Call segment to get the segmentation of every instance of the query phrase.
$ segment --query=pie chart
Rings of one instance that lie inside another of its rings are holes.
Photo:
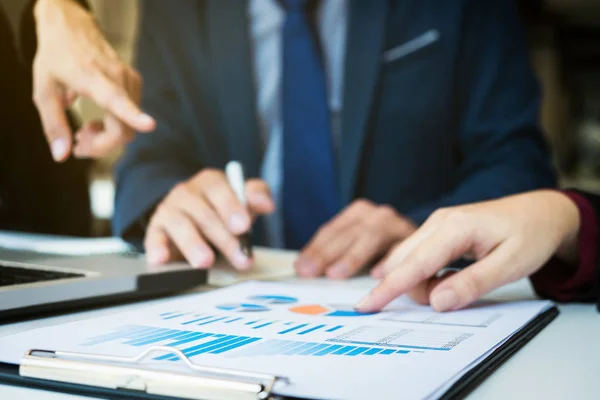
[[[256,295],[249,298],[249,299],[256,302],[263,304],[292,304],[297,302],[297,298],[285,296],[275,295]]]
[[[224,304],[216,306],[218,309],[237,312],[262,312],[272,310],[266,305],[289,305],[297,302],[297,298],[287,296],[275,295],[256,295],[248,297],[249,302]]]
[[[313,304],[311,305],[303,305],[290,308],[289,311],[299,314],[310,315],[328,316],[335,317],[356,317],[365,316],[371,314],[362,313],[355,311],[351,305],[327,305]]]

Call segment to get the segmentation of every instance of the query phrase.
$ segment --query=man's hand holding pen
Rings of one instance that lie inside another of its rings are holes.
[[[213,169],[205,169],[190,179],[175,186],[157,208],[151,219],[147,230],[144,244],[149,262],[153,264],[161,264],[184,257],[192,266],[199,268],[208,268],[215,262],[215,254],[211,245],[223,254],[236,269],[247,270],[252,266],[252,260],[243,249],[240,237],[249,232],[253,221],[257,216],[272,213],[276,208],[267,184],[263,180],[255,179],[248,180],[245,184],[245,206],[236,194],[224,171]]]

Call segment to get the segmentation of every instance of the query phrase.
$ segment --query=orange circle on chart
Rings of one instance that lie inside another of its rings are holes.
[[[301,314],[312,315],[318,315],[326,313],[330,311],[332,311],[331,310],[320,305],[306,305],[304,306],[299,306],[290,308],[290,311],[293,312]]]

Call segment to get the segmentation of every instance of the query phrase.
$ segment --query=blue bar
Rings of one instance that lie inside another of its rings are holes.
[[[188,321],[182,323],[181,325],[186,325],[194,323],[200,321],[212,318],[215,316],[207,316],[205,317],[204,317]]]
[[[235,349],[260,340],[262,339],[260,338],[256,338],[250,337],[246,339],[237,343],[231,344],[228,346],[223,347],[219,349],[213,350],[209,353],[214,354],[220,354],[226,352],[231,351]]]
[[[410,351],[404,350],[399,350],[395,352],[398,354],[406,354],[410,353]]]
[[[300,353],[298,354],[301,355],[311,355],[317,353],[322,350],[330,346],[330,344],[320,344],[316,346],[315,346]]]
[[[146,341],[147,340],[153,340],[154,338],[167,336],[180,333],[184,331],[169,329],[163,332],[157,332],[154,334],[138,339],[134,339],[129,341],[123,344],[133,345],[137,345],[137,343]]]
[[[153,332],[157,334],[159,330],[165,330],[164,328],[148,327],[147,327],[141,331],[135,333],[130,335],[124,336],[124,338],[133,339],[137,339],[147,335]]]
[[[199,326],[206,325],[211,323],[216,322],[229,318],[230,317],[221,317],[216,319],[204,322],[197,324],[197,326]]]
[[[166,312],[159,314],[159,316],[164,317],[172,314],[175,312]]]
[[[251,325],[257,322],[262,321],[260,320],[257,320],[253,321],[245,323],[245,325]]]
[[[288,325],[294,324],[293,323],[295,322],[287,322],[283,324],[287,326]]]
[[[276,354],[277,350],[283,347],[290,342],[286,341],[273,339],[266,342],[261,346],[260,345],[259,349],[257,345],[256,351],[252,354],[257,355],[262,355],[271,353]]]
[[[89,346],[94,345],[106,342],[112,340],[124,338],[129,338],[130,336],[149,329],[148,327],[138,326],[133,326],[128,328],[120,330],[119,331],[94,337],[90,338],[88,342],[82,345]]]
[[[310,343],[310,342],[302,345],[298,347],[294,347],[294,348],[289,350],[282,354],[287,355],[295,355],[300,353],[301,352],[316,346],[320,344],[318,343]]]
[[[345,347],[341,345],[332,345],[322,350],[315,354],[313,355],[318,356],[324,356],[333,352],[343,347]]]
[[[136,336],[138,335],[134,336],[131,340],[129,340],[122,343],[125,344],[129,345],[136,342],[140,340],[146,340],[156,336],[160,334],[164,334],[171,331],[170,329],[159,328],[155,328],[155,330],[146,333],[142,335]]]
[[[381,352],[382,355],[386,355],[393,354],[395,351],[396,350],[386,349]]]
[[[321,324],[323,325],[318,325],[314,327],[298,333],[300,335],[304,335],[314,331],[322,328],[326,326],[325,324]]]
[[[303,342],[297,341],[299,342],[293,342],[289,345],[282,349],[280,349],[280,353],[279,354],[287,355],[292,354],[297,354],[297,352],[305,350],[310,347],[307,346],[308,343],[312,346],[316,345],[316,343],[311,343]]]
[[[209,334],[216,339],[201,344],[186,348],[181,350],[188,358],[190,354],[200,349],[216,344],[225,340],[230,340],[228,339],[235,336],[223,335],[219,335]],[[179,359],[174,355],[169,355],[167,356],[162,356],[156,359],[160,360],[165,359],[172,361]]]
[[[242,317],[237,317],[239,318],[230,319],[232,320],[225,321],[225,323],[230,323],[243,319]]]
[[[340,349],[334,352],[333,354],[336,355],[343,355],[348,352],[353,350],[356,349],[356,346],[345,346]]]
[[[286,333],[292,332],[298,329],[300,329],[306,326],[308,326],[308,324],[302,324],[297,326],[296,326],[280,332],[277,333],[280,334],[288,334]]]
[[[231,338],[223,338],[224,341],[195,351],[190,353],[188,356],[191,357],[199,354],[208,353],[216,350],[217,351],[224,347],[228,347],[232,345],[236,345],[248,339],[248,336],[233,336],[233,334]]]
[[[384,350],[380,348],[373,348],[363,354],[366,355],[374,355],[379,353]]]
[[[350,352],[345,354],[347,356],[355,356],[365,352],[369,350],[369,348],[365,347],[358,347],[358,348]]]
[[[325,331],[328,332],[333,332],[342,328],[344,327],[340,325],[336,326]]]
[[[187,336],[188,332],[184,331],[176,331],[170,334],[148,339],[148,340],[143,341],[139,341],[131,344],[133,346],[142,346],[155,343],[169,339],[175,339],[179,338],[183,336]]]
[[[189,353],[205,347],[209,345],[215,344],[229,338],[236,337],[233,335],[211,335],[211,336],[216,339],[206,342],[193,346],[187,348],[182,350],[183,353],[187,355]]]
[[[188,313],[179,313],[181,314],[177,314],[173,315],[163,318],[164,320],[168,320],[180,317],[185,315]]]
[[[263,353],[265,355],[270,355],[281,354],[285,353],[288,349],[294,348],[298,346],[298,342],[292,341],[282,341],[282,342],[275,346],[274,346]]]
[[[253,329],[259,329],[263,327],[268,326],[273,324],[273,322],[269,322],[267,323],[266,323],[253,327]]]
[[[262,354],[261,352],[266,349],[270,348],[271,344],[278,341],[272,339],[270,340],[266,340],[257,345],[243,351],[240,355],[253,355]]]
[[[220,348],[226,346],[236,343],[246,339],[248,337],[242,336],[228,335],[223,338],[207,343],[202,347],[195,350],[191,352],[185,353],[187,357],[192,357],[196,355],[212,351]]]
[[[405,348],[412,349],[427,350],[431,350],[448,351],[452,349],[448,348],[430,347],[421,346],[405,345],[395,344],[393,345],[389,345],[389,346]],[[351,341],[345,341],[347,340],[341,341],[337,341],[336,339],[336,342],[340,342],[349,344],[364,345],[373,345],[375,344],[371,342]]]
[[[182,338],[178,341],[169,344],[169,346],[174,347],[178,346],[198,340],[207,337],[212,336],[212,334],[206,333],[196,332],[198,333],[194,333],[188,337],[184,338]]]

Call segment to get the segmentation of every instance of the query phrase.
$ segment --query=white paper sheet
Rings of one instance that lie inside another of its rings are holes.
[[[33,348],[113,355],[133,356],[154,345],[165,345],[179,348],[196,364],[255,371],[287,376],[291,384],[276,386],[278,394],[312,398],[351,399],[418,399],[439,397],[448,384],[464,374],[488,353],[549,307],[552,303],[539,301],[498,304],[480,304],[468,310],[445,314],[437,314],[404,298],[399,299],[382,313],[370,315],[356,314],[351,308],[365,293],[361,290],[277,283],[250,282],[207,293],[184,296],[128,312],[36,330],[3,338],[0,344],[0,361],[17,364],[27,350]],[[159,356],[152,363],[175,367],[178,362],[167,355]]]

